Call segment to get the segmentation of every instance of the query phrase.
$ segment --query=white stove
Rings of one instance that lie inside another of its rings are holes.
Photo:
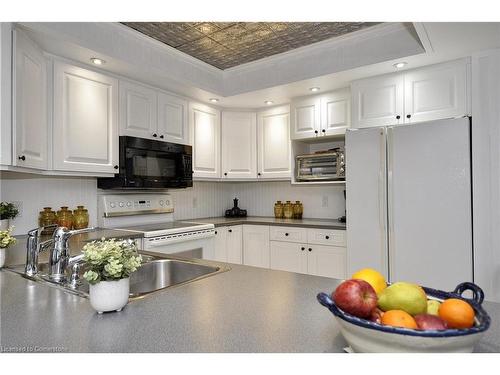
[[[98,223],[100,227],[124,230],[143,234],[143,238],[139,244],[141,249],[184,257],[195,258],[213,259],[215,230],[213,224],[199,223],[188,221],[175,221],[173,216],[174,210],[173,200],[168,193],[128,193],[126,194],[108,194],[99,196],[98,217]]]

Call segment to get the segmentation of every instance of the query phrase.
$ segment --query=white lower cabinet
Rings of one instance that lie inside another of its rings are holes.
[[[78,172],[108,173],[114,174],[118,164],[118,80],[112,77],[55,60],[54,65],[54,99],[53,142],[53,166],[54,170]]]
[[[270,268],[270,251],[269,230],[269,226],[255,225],[243,225],[243,264],[253,266],[266,268]]]
[[[335,278],[342,279],[346,279],[346,248],[342,247],[318,245],[309,245],[307,250],[307,273],[312,275]]]
[[[241,224],[236,226],[220,227],[216,228],[215,233],[215,260],[231,263],[242,264],[243,258],[243,253],[242,228]]]
[[[302,273],[307,273],[307,256],[306,252],[307,246],[306,244],[276,241],[270,241],[270,269]]]

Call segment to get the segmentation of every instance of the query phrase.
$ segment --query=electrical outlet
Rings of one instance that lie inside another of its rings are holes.
[[[322,196],[322,207],[328,207],[328,196],[324,195],[326,196]]]
[[[192,206],[194,209],[197,208],[198,204],[197,197],[193,197]]]
[[[22,217],[23,211],[23,202],[21,201],[14,201],[12,202],[17,209],[18,209],[18,213],[17,217]]]

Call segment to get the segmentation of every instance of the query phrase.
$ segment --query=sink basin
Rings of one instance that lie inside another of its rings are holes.
[[[150,252],[145,252],[139,251],[143,259],[143,265],[135,272],[130,277],[130,299],[134,300],[164,289],[185,284],[191,282],[223,272],[228,271],[228,267],[218,264],[215,265],[199,259],[183,259]],[[83,263],[79,273],[80,277],[79,283],[75,287],[65,284],[57,283],[48,279],[47,275],[48,265],[43,263],[39,265],[39,273],[33,277],[24,274],[24,266],[14,266],[5,268],[21,275],[26,278],[53,286],[61,288],[71,293],[84,297],[88,297],[89,289],[89,285],[83,278],[83,274],[87,269]],[[68,270],[68,280],[69,278],[70,270]]]

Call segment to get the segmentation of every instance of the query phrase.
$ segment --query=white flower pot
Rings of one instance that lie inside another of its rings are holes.
[[[10,219],[3,219],[1,220],[0,221],[0,231],[4,231],[8,230],[10,222]]]
[[[101,281],[94,285],[90,284],[89,287],[90,301],[91,305],[99,314],[110,311],[121,311],[124,306],[128,303],[129,293],[130,289],[129,278],[126,278],[115,281]]]
[[[5,248],[0,248],[0,267],[1,269],[4,265],[5,264],[6,250]]]

